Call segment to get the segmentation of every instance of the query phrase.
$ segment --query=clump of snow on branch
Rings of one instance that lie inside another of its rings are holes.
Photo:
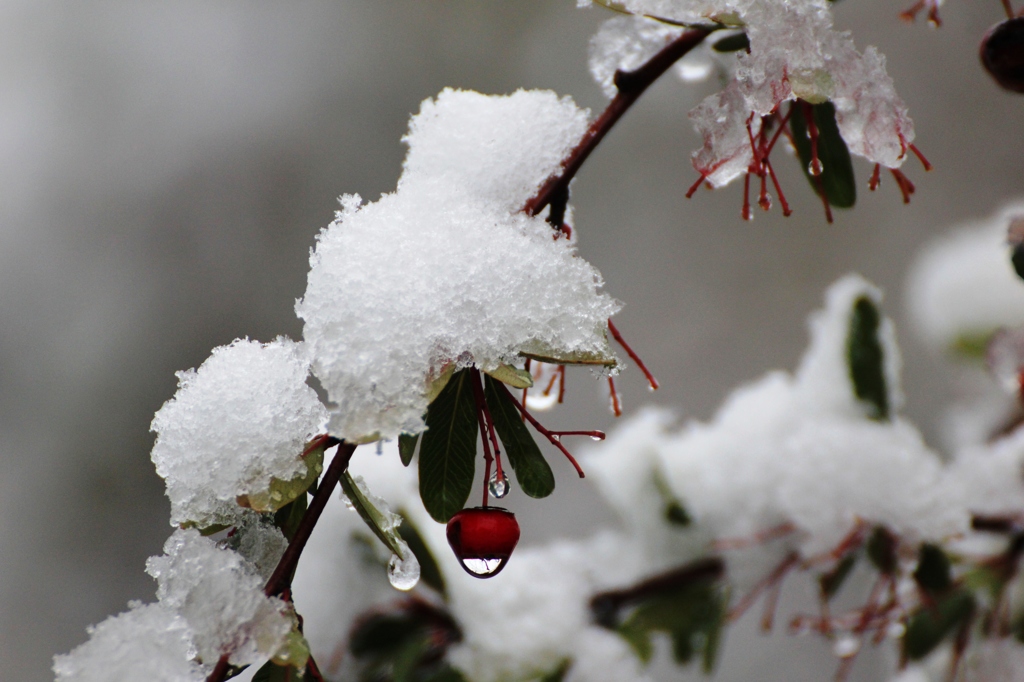
[[[769,0],[624,0],[620,6],[637,17],[610,19],[591,42],[591,72],[610,97],[615,93],[612,79],[616,70],[633,70],[679,34],[681,29],[658,19],[690,25],[722,24],[743,29],[749,40],[749,52],[742,49],[727,59],[734,75],[721,93],[711,95],[689,115],[704,144],[693,156],[694,167],[715,186],[723,186],[743,173],[753,160],[746,125],[777,110],[782,103],[798,99],[814,104],[829,101],[835,105],[837,126],[851,153],[893,169],[901,166],[914,136],[914,126],[886,71],[884,58],[872,46],[859,53],[848,33],[834,30],[828,0],[792,0],[782,3]]]
[[[695,521],[695,531],[705,540],[755,537],[761,532],[788,524],[793,530],[787,544],[807,556],[835,546],[858,522],[882,525],[911,540],[941,540],[966,529],[967,516],[955,502],[960,499],[937,455],[926,446],[916,428],[901,418],[870,420],[854,393],[845,354],[853,303],[862,296],[878,302],[878,291],[858,276],[850,276],[833,285],[827,295],[826,308],[811,318],[811,345],[795,375],[776,371],[734,393],[709,423],[691,422],[673,434],[665,417],[650,413],[636,417],[643,426],[623,428],[642,433],[636,448],[623,441],[619,447],[596,448],[587,464],[605,495],[634,526],[652,525],[665,526],[664,515],[646,513],[618,489],[641,490],[658,474]],[[882,324],[879,335],[888,361],[887,376],[891,404],[898,404],[896,349],[890,324]]]
[[[963,224],[931,242],[915,259],[908,276],[906,303],[909,314],[922,338],[938,352],[947,352],[986,339],[999,328],[1024,326],[1024,284],[1014,271],[1010,261],[1006,235],[1011,222],[1024,219],[1024,202],[1018,201],[1007,205],[988,218]]]
[[[521,364],[520,352],[607,353],[606,322],[619,305],[599,289],[603,283],[598,271],[577,255],[573,241],[559,238],[545,221],[519,212],[523,204],[556,169],[587,127],[586,114],[567,99],[546,91],[521,92],[493,98],[472,92],[445,90],[434,100],[428,100],[410,123],[409,151],[397,191],[365,206],[358,196],[345,196],[336,220],[318,236],[305,295],[296,305],[313,358],[312,370],[337,405],[330,426],[331,434],[355,442],[420,432],[430,384],[450,368],[475,364],[485,370],[500,363]]]
[[[159,475],[164,478],[171,503],[171,525],[191,522],[201,527],[217,524],[233,525],[243,511],[236,501],[239,496],[267,491],[272,478],[287,481],[305,473],[306,467],[300,457],[308,440],[324,428],[328,413],[306,382],[309,364],[300,345],[281,337],[268,345],[241,339],[215,349],[199,369],[178,372],[179,390],[155,415],[151,428],[158,436],[151,455]]]
[[[205,663],[215,663],[223,653],[230,653],[230,662],[235,665],[258,664],[268,660],[278,652],[292,628],[292,620],[286,612],[286,604],[279,599],[266,596],[263,591],[264,580],[254,567],[236,552],[220,547],[194,529],[176,531],[166,542],[163,556],[149,558],[146,571],[158,581],[157,597],[161,605],[181,615],[188,625],[198,657]]]
[[[187,623],[180,615],[160,604],[143,605],[135,601],[127,611],[89,628],[90,639],[67,654],[55,656],[53,669],[56,674],[56,682],[108,682],[112,680],[145,680],[153,682],[201,682],[206,679],[206,671],[192,659],[193,649]]]

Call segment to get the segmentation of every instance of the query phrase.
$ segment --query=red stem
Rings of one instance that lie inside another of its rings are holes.
[[[613,377],[608,375],[608,380],[610,397],[612,410],[615,417],[620,417],[622,414],[621,404],[619,400]]]
[[[623,348],[631,359],[635,362],[647,379],[652,390],[659,389],[659,383],[640,358],[625,341],[617,328],[610,318],[608,321],[608,327],[613,337]]]
[[[536,430],[546,437],[549,441],[559,449],[575,468],[580,478],[586,476],[578,463],[568,450],[562,445],[557,436],[542,425],[520,404],[502,382],[495,383],[512,401],[520,411],[524,418],[530,422]]]
[[[470,380],[472,385],[477,416],[484,453],[485,467],[483,485],[483,507],[488,507],[489,484],[491,473],[491,467],[493,459],[488,440],[486,419],[484,415],[485,405],[485,398],[483,392],[479,370],[473,368]]]
[[[523,210],[531,216],[536,216],[556,199],[559,193],[566,195],[569,184],[587,158],[607,133],[652,83],[680,59],[699,44],[710,34],[711,30],[699,28],[687,31],[667,45],[646,63],[634,71],[616,73],[615,82],[618,92],[601,115],[592,123],[581,140],[563,162],[561,173],[548,178],[535,196],[528,200]]]

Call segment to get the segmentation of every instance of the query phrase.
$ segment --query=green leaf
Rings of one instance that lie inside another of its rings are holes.
[[[409,547],[419,562],[421,571],[420,578],[422,582],[437,591],[443,598],[446,594],[446,588],[442,574],[436,561],[429,549],[414,525],[404,518],[398,529],[399,534]]]
[[[398,443],[400,458],[403,465],[407,467],[411,464],[419,438],[419,434],[415,435],[400,434],[398,438]]]
[[[323,462],[325,447],[321,446],[307,452],[301,459],[306,467],[305,472],[297,477],[288,481],[272,478],[268,489],[237,497],[238,505],[250,508],[258,512],[275,512],[295,500],[306,492],[317,480],[323,469]]]
[[[934,606],[923,606],[911,615],[907,623],[907,628],[903,640],[904,655],[911,660],[918,660],[928,655],[947,637],[969,622],[975,608],[975,600],[971,593],[962,589],[953,592],[937,602]]]
[[[524,369],[520,369],[506,364],[502,364],[491,370],[487,370],[486,374],[515,388],[520,389],[525,389],[533,386],[533,382],[532,375]]]
[[[277,665],[272,662],[268,662],[258,670],[252,678],[252,682],[312,682],[313,677],[307,676],[305,670],[299,671],[289,666],[283,666]]]
[[[660,470],[655,470],[653,477],[655,487],[664,502],[664,509],[663,514],[666,520],[672,525],[683,527],[687,527],[692,523],[692,519],[681,502],[677,499],[669,486]]]
[[[582,352],[578,351],[568,352],[554,348],[539,341],[533,341],[520,348],[520,356],[530,359],[551,364],[576,365],[599,365],[613,368],[617,363],[605,336],[605,344],[601,350],[594,352]]]
[[[994,331],[990,330],[989,331],[965,332],[957,336],[950,345],[949,350],[955,354],[968,359],[980,360],[984,360],[987,355],[988,348],[993,336]]]
[[[620,632],[625,632],[628,640],[640,654],[644,645],[639,633],[664,632],[669,634],[673,644],[673,654],[676,661],[682,664],[690,662],[696,655],[700,654],[705,670],[710,670],[714,664],[725,614],[725,602],[722,591],[713,580],[702,580],[667,593],[661,593],[641,603],[636,609],[618,628]]]
[[[866,544],[867,555],[872,564],[882,573],[886,575],[893,575],[897,569],[898,559],[896,552],[897,540],[891,532],[883,526],[879,525],[875,527]]]
[[[847,356],[848,368],[855,396],[863,402],[868,411],[869,418],[881,421],[888,420],[890,416],[889,396],[884,369],[884,351],[878,336],[881,318],[878,308],[868,297],[862,296],[855,301],[851,314],[847,342]]]
[[[921,588],[933,596],[945,591],[952,585],[951,566],[949,558],[941,548],[931,543],[925,543],[920,546],[918,565],[913,574],[914,579]]]
[[[712,49],[717,52],[724,53],[734,52],[742,50],[749,50],[750,45],[749,38],[745,32],[742,32],[731,35],[719,40],[712,45]]]
[[[423,682],[467,682],[466,678],[456,669],[443,661],[439,668],[427,676],[423,678]]]
[[[858,557],[857,553],[851,552],[841,559],[832,570],[819,576],[818,580],[822,598],[826,601],[831,600],[843,585],[851,573],[856,563]]]
[[[368,658],[391,657],[409,641],[419,640],[424,631],[424,625],[416,619],[404,615],[388,614],[372,614],[357,621],[349,639],[349,649],[356,658]]]
[[[411,551],[399,534],[398,529],[400,518],[396,521],[394,513],[387,509],[381,510],[375,503],[364,484],[360,485],[361,480],[357,482],[346,469],[340,479],[341,486],[344,493],[366,525],[374,534],[392,553],[401,557],[408,556]],[[383,501],[379,499],[375,501],[382,506]]]
[[[308,499],[307,495],[300,495],[298,498],[283,507],[276,512],[274,518],[274,525],[278,527],[289,541],[293,539],[296,532],[308,506]]]
[[[539,682],[562,682],[572,665],[573,661],[570,659],[564,659],[554,670],[540,678]]]
[[[616,631],[629,645],[633,650],[636,655],[644,664],[648,664],[652,659],[654,651],[653,644],[648,629],[643,626],[631,621],[627,621],[617,626]]]
[[[485,379],[485,399],[496,430],[505,449],[507,458],[524,493],[533,498],[542,498],[551,494],[555,487],[555,479],[551,469],[522,419],[521,414],[505,390],[488,375]]]
[[[426,418],[427,431],[423,434],[419,458],[419,477],[421,498],[428,513],[438,522],[445,523],[466,505],[474,480],[478,424],[471,382],[476,377],[472,369],[467,368],[455,373],[445,387],[428,408]]]
[[[1018,244],[1013,247],[1011,255],[1011,262],[1016,273],[1020,278],[1024,279],[1024,244]]]
[[[789,123],[802,168],[813,189],[820,196],[823,187],[825,197],[830,205],[837,208],[851,208],[856,202],[856,185],[851,158],[847,147],[839,132],[835,119],[835,110],[831,102],[810,105],[818,135],[817,148],[818,158],[822,167],[822,174],[816,178],[810,172],[812,157],[812,146],[804,111],[804,102],[791,102]]]

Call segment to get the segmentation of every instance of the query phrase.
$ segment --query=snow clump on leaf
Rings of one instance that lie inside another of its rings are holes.
[[[574,241],[559,236],[544,219],[520,212],[521,207],[558,166],[587,128],[587,115],[568,99],[546,91],[520,91],[508,96],[487,96],[473,92],[445,90],[434,100],[427,100],[409,125],[409,151],[397,191],[365,206],[357,196],[345,196],[336,220],[320,233],[311,261],[306,293],[296,306],[313,359],[312,370],[337,405],[330,426],[331,434],[354,443],[421,432],[431,384],[451,369],[475,365],[486,370],[501,364],[521,364],[521,352],[610,356],[603,329],[619,304],[599,290],[603,282],[597,270],[577,256]]]
[[[616,70],[633,70],[683,31],[680,26],[668,26],[664,23],[710,26],[716,24],[743,29],[749,39],[749,50],[739,50],[726,60],[734,75],[721,93],[711,95],[689,114],[703,141],[703,147],[693,154],[694,167],[714,186],[722,186],[744,173],[754,160],[747,125],[757,135],[761,116],[769,115],[785,102],[800,99],[811,104],[833,102],[837,126],[851,153],[890,168],[900,167],[914,138],[914,125],[885,68],[885,59],[872,47],[858,53],[848,32],[834,31],[829,0],[623,0],[620,4],[634,19],[612,18],[595,37],[591,49],[591,72],[610,97],[616,93],[611,80]]]
[[[306,474],[306,465],[300,457],[308,440],[325,428],[327,411],[307,384],[308,364],[300,345],[282,337],[269,344],[240,339],[215,349],[198,370],[178,371],[179,390],[156,414],[150,428],[158,434],[152,455],[158,474],[164,478],[171,503],[171,525],[191,523],[204,527],[216,524],[233,525],[244,511],[235,500],[241,496],[267,492],[273,479],[288,481]]]

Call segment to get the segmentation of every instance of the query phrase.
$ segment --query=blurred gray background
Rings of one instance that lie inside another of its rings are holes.
[[[606,103],[587,71],[587,41],[608,12],[575,10],[575,0],[266,2],[6,0],[0,7],[0,453],[0,679],[51,681],[50,657],[85,641],[85,627],[125,608],[128,599],[153,600],[154,585],[142,568],[169,535],[167,501],[149,458],[151,414],[175,391],[174,371],[199,365],[213,347],[243,335],[265,340],[302,332],[291,307],[304,290],[308,253],[318,230],[331,220],[339,193],[359,192],[369,201],[394,188],[404,151],[399,139],[421,100],[451,86],[504,94],[518,88],[551,88],[596,111]],[[889,292],[887,311],[902,320],[901,279],[917,246],[956,221],[985,214],[1022,190],[1022,98],[1000,92],[978,66],[977,45],[987,27],[1001,18],[1000,3],[952,0],[941,11],[946,24],[939,30],[899,22],[900,1],[846,0],[836,5],[837,24],[853,30],[859,48],[877,44],[917,124],[919,146],[937,167],[927,177],[914,162],[906,167],[919,192],[906,208],[891,181],[874,195],[862,190],[858,205],[828,225],[795,162],[775,161],[796,214],[784,220],[778,210],[740,221],[741,185],[683,198],[695,175],[688,158],[697,141],[685,113],[719,86],[713,81],[692,86],[667,76],[640,101],[583,168],[573,192],[581,253],[603,271],[609,292],[627,304],[617,324],[659,377],[664,389],[648,395],[638,371],[620,380],[627,412],[648,401],[674,406],[684,416],[707,418],[732,387],[775,367],[793,367],[806,344],[805,318],[831,281],[854,269]],[[828,679],[833,669],[821,642],[752,636],[749,622],[730,638],[723,679]],[[528,542],[585,531],[611,519],[587,486],[559,464],[559,492],[541,503],[511,498]],[[936,416],[949,388],[942,365],[923,352],[903,325],[908,410],[934,441]],[[570,374],[569,404],[549,417],[551,424],[611,428],[603,386],[581,370]],[[869,660],[857,670],[864,680],[877,675]],[[863,184],[871,170],[861,162],[856,169]]]

